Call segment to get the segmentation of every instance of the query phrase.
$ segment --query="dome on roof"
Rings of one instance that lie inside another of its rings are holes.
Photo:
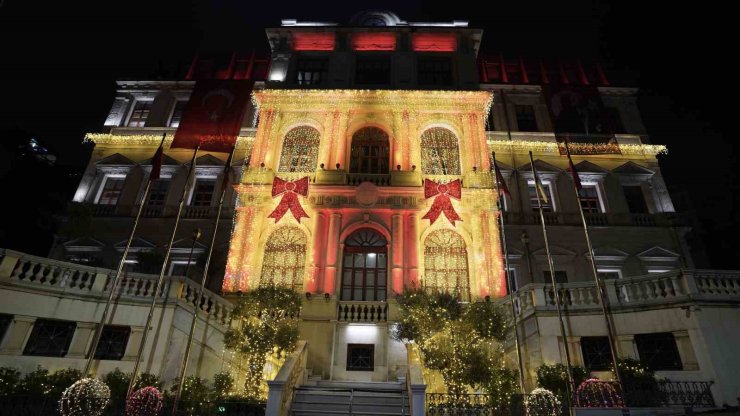
[[[369,26],[373,27],[394,26],[405,23],[393,12],[381,10],[367,10],[355,14],[350,20],[350,25],[357,26]]]

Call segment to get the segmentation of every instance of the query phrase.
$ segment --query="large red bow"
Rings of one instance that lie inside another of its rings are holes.
[[[283,196],[280,202],[273,212],[267,218],[274,218],[276,222],[280,220],[289,209],[299,223],[302,217],[309,218],[309,217],[302,207],[298,198],[298,194],[304,197],[308,195],[309,178],[307,176],[295,181],[285,181],[275,176],[272,188],[272,198],[276,197],[282,194]]]
[[[436,196],[432,206],[427,214],[422,219],[429,219],[433,224],[442,212],[454,226],[456,221],[462,221],[462,219],[456,212],[450,201],[450,197],[461,200],[461,183],[459,179],[446,184],[438,183],[425,178],[424,185],[424,195],[426,199]]]

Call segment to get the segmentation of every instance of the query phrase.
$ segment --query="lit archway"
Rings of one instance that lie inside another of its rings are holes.
[[[314,172],[317,164],[320,141],[320,134],[318,130],[310,126],[299,126],[289,130],[283,141],[283,145],[281,153],[278,172]]]
[[[461,172],[458,140],[454,133],[448,129],[441,127],[433,127],[426,130],[421,136],[421,157],[422,171],[424,174],[447,175],[459,175]]]
[[[307,239],[305,234],[300,228],[292,226],[285,226],[274,230],[266,242],[260,281],[260,286],[266,286],[271,285],[288,287],[297,291],[301,291],[305,274],[306,250]]]
[[[379,128],[375,127],[364,127],[353,134],[352,139],[350,157],[350,173],[381,174],[389,174],[390,147],[388,134]]]
[[[467,251],[464,239],[454,231],[446,229],[440,229],[430,233],[424,241],[424,269],[423,286],[427,291],[449,293],[456,295],[460,300],[470,300],[470,292]]]
[[[344,243],[341,294],[341,300],[368,301],[381,301],[386,299],[388,270],[387,253],[387,239],[375,230],[368,228],[361,228],[349,235]]]

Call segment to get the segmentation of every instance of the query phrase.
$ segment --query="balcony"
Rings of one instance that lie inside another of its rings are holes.
[[[696,301],[740,303],[740,271],[701,270],[697,269],[680,269],[674,271],[620,279],[608,280],[604,282],[609,305],[613,310],[639,308],[662,305],[687,303]],[[555,294],[550,284],[535,283],[524,286],[514,294],[514,302],[517,315],[529,315],[539,311],[556,311]],[[592,282],[575,282],[558,285],[558,292],[562,303],[569,312],[582,312],[589,313],[601,311],[596,285]],[[507,298],[498,301],[505,304]]]
[[[139,206],[125,205],[106,205],[90,204],[89,206],[93,217],[108,217],[131,218],[136,216]],[[183,207],[182,218],[193,219],[208,219],[215,218],[218,208],[213,206],[189,206],[187,205]],[[152,206],[146,205],[142,211],[142,218],[175,218],[177,211],[177,206]],[[232,207],[223,207],[222,219],[226,219],[230,216],[233,209]]]
[[[680,214],[674,213],[639,214],[629,213],[587,213],[585,215],[587,224],[592,227],[624,226],[643,227],[664,227],[681,226],[686,225],[686,221]],[[543,212],[544,216],[545,224],[549,226],[557,225],[572,226],[582,226],[581,214],[578,212]],[[506,224],[515,225],[539,225],[541,222],[539,212],[505,212],[504,220]]]
[[[340,322],[365,323],[376,323],[387,322],[388,318],[388,303],[379,301],[375,302],[351,301],[339,301],[337,308],[337,320]]]

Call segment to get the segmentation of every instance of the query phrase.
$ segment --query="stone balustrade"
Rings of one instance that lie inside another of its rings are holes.
[[[607,280],[603,283],[610,307],[614,310],[626,308],[640,308],[660,305],[686,303],[695,301],[730,302],[740,302],[740,271],[680,269],[674,271],[627,278]],[[514,294],[513,299],[516,313],[520,316],[528,315],[538,310],[555,310],[555,298],[553,288],[548,284],[536,283],[524,286]],[[558,284],[558,292],[564,309],[571,312],[584,311],[595,311],[601,308],[595,283],[590,282]],[[498,301],[502,303],[508,302],[508,297]]]
[[[343,301],[340,301],[337,307],[338,311],[337,320],[341,322],[351,322],[374,323],[387,322],[388,318],[388,303],[384,302]]]
[[[1,250],[0,255],[0,285],[17,286],[58,295],[87,297],[95,301],[104,302],[115,274],[114,270],[91,267],[35,256],[9,250]],[[175,300],[182,306],[198,308],[206,316],[201,316],[224,326],[228,325],[233,305],[226,300],[206,289],[199,298],[200,285],[188,278],[176,276],[166,276],[160,292],[156,296],[163,302]],[[158,276],[154,275],[127,272],[120,278],[116,298],[130,302],[149,303],[155,294]]]

